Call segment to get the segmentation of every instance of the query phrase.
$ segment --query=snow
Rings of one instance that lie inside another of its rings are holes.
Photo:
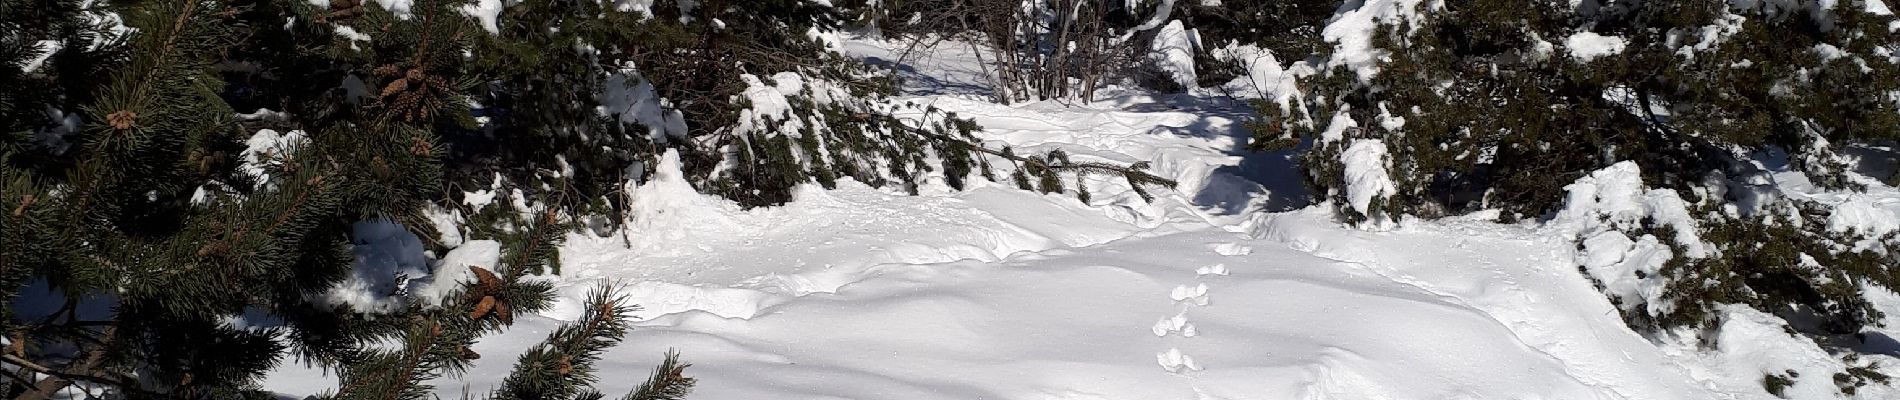
[[[1580,242],[1575,261],[1593,281],[1602,285],[1604,293],[1613,297],[1624,311],[1640,311],[1649,315],[1659,315],[1673,310],[1673,304],[1664,297],[1667,282],[1659,273],[1665,264],[1677,255],[1671,244],[1681,246],[1684,257],[1701,258],[1710,255],[1709,245],[1700,239],[1698,223],[1689,214],[1688,205],[1674,189],[1645,189],[1639,167],[1633,162],[1624,161],[1594,172],[1565,187],[1567,195],[1563,207],[1546,227],[1559,236],[1574,238]],[[1645,221],[1656,226],[1669,227],[1674,233],[1669,242],[1650,234],[1641,234],[1631,238],[1630,233],[1644,228]]]
[[[649,138],[659,141],[668,137],[683,137],[688,129],[684,117],[676,110],[671,110],[667,101],[659,97],[655,88],[641,77],[636,66],[628,62],[609,75],[603,85],[602,93],[597,94],[596,98],[600,105],[596,111],[599,115],[615,118],[622,123],[637,123],[647,128]]]
[[[1350,117],[1346,110],[1339,110],[1334,115],[1323,132],[1322,130],[1319,140],[1322,143],[1330,143],[1344,140],[1346,131],[1353,130],[1358,128],[1358,123]]]
[[[1147,17],[1143,23],[1131,29],[1123,34],[1116,42],[1125,42],[1131,38],[1135,33],[1154,29],[1161,26],[1168,21],[1174,6],[1174,0],[1159,0],[1158,3],[1154,8],[1155,12]],[[1142,0],[1127,0],[1126,8],[1132,10],[1137,9]],[[1031,2],[1024,2],[1026,6],[1032,4]]]
[[[490,33],[499,33],[498,25],[501,13],[507,4],[504,0],[477,0],[477,1],[460,6],[461,12],[476,19],[485,30]]]
[[[429,274],[429,265],[421,240],[393,221],[360,221],[353,225],[352,237],[355,242],[352,250],[355,260],[353,270],[338,286],[333,287],[319,301],[333,306],[346,305],[357,311],[375,313],[392,312],[408,304],[401,294],[415,290],[424,281],[419,279]]]
[[[1717,371],[1730,376],[1760,378],[1768,374],[1794,376],[1793,383],[1784,392],[1787,398],[1808,399],[1835,398],[1838,390],[1833,379],[1834,375],[1846,371],[1834,357],[1811,341],[1789,334],[1785,322],[1771,315],[1743,306],[1726,306],[1721,310],[1722,321],[1714,352],[1704,356]]]
[[[1865,3],[1865,10],[1871,14],[1884,16],[1893,15],[1893,11],[1889,7],[1883,0],[1867,0]]]
[[[1641,311],[1650,315],[1660,315],[1673,310],[1673,305],[1663,297],[1667,283],[1657,274],[1674,255],[1672,249],[1658,240],[1654,235],[1643,235],[1634,241],[1625,234],[1614,230],[1606,230],[1584,239],[1579,260],[1584,270],[1592,278],[1603,285],[1603,293],[1619,298],[1619,306],[1625,311]]]
[[[1212,53],[1217,58],[1239,61],[1248,73],[1227,84],[1230,92],[1243,97],[1266,99],[1281,107],[1282,111],[1292,111],[1291,102],[1299,93],[1297,82],[1298,77],[1311,74],[1311,67],[1304,63],[1295,64],[1291,69],[1282,66],[1277,58],[1269,51],[1253,45],[1231,45],[1227,48],[1215,49]]]
[[[1634,162],[1624,161],[1597,171],[1565,187],[1566,196],[1564,206],[1553,220],[1553,225],[1562,230],[1573,232],[1581,237],[1605,230],[1638,228],[1646,218],[1655,224],[1670,227],[1675,232],[1674,243],[1687,249],[1687,256],[1699,258],[1708,255],[1707,245],[1699,239],[1697,222],[1689,214],[1688,205],[1675,190],[1663,189],[1644,190],[1640,169]]]
[[[1606,36],[1590,31],[1582,31],[1569,36],[1565,41],[1565,46],[1572,58],[1586,62],[1601,57],[1614,55],[1622,53],[1627,44],[1627,40],[1618,36]]]
[[[502,245],[495,240],[473,240],[461,244],[448,252],[434,262],[434,267],[427,284],[411,291],[412,297],[428,304],[437,304],[464,283],[474,281],[474,274],[469,267],[478,267],[493,271],[499,264]]]
[[[1380,23],[1391,23],[1416,20],[1421,6],[1438,7],[1437,3],[1420,0],[1357,0],[1347,2],[1321,32],[1323,39],[1336,45],[1332,56],[1326,66],[1345,66],[1353,70],[1361,81],[1369,81],[1379,70],[1377,63],[1385,59],[1384,51],[1376,49],[1371,41]]]
[[[1846,195],[1846,200],[1836,205],[1827,221],[1829,231],[1856,233],[1870,237],[1880,237],[1900,231],[1900,215],[1896,215],[1896,208],[1900,208],[1900,199],[1888,197],[1879,197],[1859,193]]]
[[[514,357],[560,323],[578,318],[585,293],[603,281],[614,283],[644,309],[629,339],[603,356],[600,391],[624,394],[670,347],[681,350],[700,384],[692,399],[1681,399],[1772,399],[1761,387],[1762,374],[1798,370],[1790,398],[1832,398],[1833,355],[1781,330],[1777,318],[1742,307],[1725,309],[1712,346],[1633,333],[1591,278],[1604,282],[1609,293],[1661,308],[1654,285],[1635,276],[1674,256],[1670,244],[1700,252],[1690,205],[1673,191],[1647,188],[1635,163],[1617,163],[1569,185],[1564,208],[1547,223],[1498,224],[1496,211],[1432,221],[1385,221],[1377,231],[1343,226],[1325,206],[1274,210],[1268,204],[1305,204],[1288,155],[1245,152],[1244,105],[1193,93],[1163,96],[1110,87],[1096,102],[999,104],[984,102],[971,53],[948,48],[914,62],[905,100],[956,112],[985,126],[978,138],[1028,154],[1060,149],[1080,160],[1151,163],[1152,172],[1181,182],[1145,203],[1115,179],[1092,179],[1093,202],[979,181],[963,192],[931,186],[915,197],[842,179],[834,191],[804,185],[785,206],[748,209],[692,189],[676,152],[662,155],[645,181],[628,187],[631,214],[624,232],[605,237],[576,233],[562,247],[563,275],[547,277],[559,292],[553,308],[517,318],[510,332],[482,339],[472,350],[484,355],[464,374],[436,382],[441,398],[483,392],[509,373]],[[387,223],[363,223],[350,302],[377,305],[378,277],[413,271],[410,294],[424,300],[466,277],[467,265],[493,266],[501,247],[493,241],[468,240],[436,259],[422,252],[412,235]],[[1318,141],[1346,146],[1349,206],[1361,210],[1393,189],[1383,140],[1345,135],[1358,122],[1336,114]],[[1776,176],[1794,195],[1843,204],[1838,230],[1891,232],[1900,194],[1882,186],[1860,198],[1816,190]],[[292,397],[334,389],[335,378],[286,362],[262,386]],[[753,115],[774,115],[774,100],[813,85],[787,76],[747,79]],[[1374,0],[1341,14],[1342,23],[1392,17],[1417,3]],[[1256,84],[1278,97],[1280,66],[1262,51],[1232,53],[1255,60]],[[855,56],[894,60],[897,43],[848,38],[839,48]],[[1674,238],[1625,233],[1644,220],[1677,228]],[[1892,389],[1868,386],[1866,398],[1892,398]],[[1396,130],[1401,121],[1369,121]]]
[[[759,77],[745,73],[741,77],[748,87],[739,95],[749,102],[750,109],[741,111],[739,131],[753,131],[762,127],[751,125],[762,119],[784,121],[790,117],[791,106],[787,97],[788,94],[793,94],[802,89],[802,84],[798,80],[782,81],[775,79],[771,85],[763,82]]]
[[[334,31],[336,35],[342,37],[351,41],[351,45],[353,49],[356,48],[354,42],[364,42],[371,41],[372,37],[366,34],[360,33],[351,27],[345,26],[337,26]]]
[[[638,12],[647,15],[652,15],[652,8],[653,0],[614,0],[612,3],[617,11],[626,12]],[[607,3],[605,0],[601,3]]]
[[[1380,139],[1361,139],[1353,142],[1340,156],[1344,171],[1343,181],[1350,208],[1378,221],[1383,220],[1378,211],[1373,209],[1372,201],[1395,193],[1396,187],[1387,171],[1390,166],[1390,161],[1385,144]]]
[[[62,154],[71,149],[73,143],[67,139],[69,135],[80,132],[85,122],[82,118],[82,113],[74,112],[69,112],[48,106],[46,113],[47,120],[58,121],[55,125],[35,132],[35,140],[37,145],[56,154]]]
[[[35,72],[53,55],[62,49],[64,43],[54,40],[40,40],[31,45],[32,51],[37,51],[34,56],[26,60],[21,67],[21,72]]]
[[[246,142],[246,149],[240,154],[243,164],[240,168],[244,173],[261,181],[267,179],[266,166],[292,151],[308,142],[302,130],[297,130],[281,133],[271,129],[260,129],[252,135]]]
[[[1157,32],[1148,55],[1150,61],[1173,81],[1184,88],[1197,88],[1194,58],[1196,47],[1192,36],[1180,20],[1171,20]]]

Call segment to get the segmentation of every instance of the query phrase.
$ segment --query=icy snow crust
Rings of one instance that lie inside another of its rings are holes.
[[[600,389],[609,394],[629,391],[669,347],[683,351],[701,384],[692,399],[1037,399],[1767,399],[1761,376],[1797,367],[1801,375],[1789,395],[1822,399],[1839,364],[1810,342],[1782,335],[1777,320],[1745,308],[1727,310],[1716,349],[1641,336],[1625,327],[1616,309],[1578,269],[1579,260],[1612,272],[1654,267],[1637,248],[1668,252],[1669,241],[1695,241],[1696,237],[1628,238],[1614,228],[1645,217],[1676,224],[1682,199],[1643,188],[1633,165],[1608,168],[1571,187],[1570,209],[1551,224],[1500,225],[1486,214],[1436,221],[1398,220],[1381,232],[1343,227],[1323,207],[1295,208],[1302,197],[1289,154],[1244,153],[1243,106],[1231,100],[1190,96],[1152,97],[1117,89],[1095,102],[998,105],[984,101],[973,53],[948,45],[909,66],[911,99],[976,119],[991,145],[1009,144],[1024,154],[1062,148],[1079,161],[1150,162],[1155,173],[1180,180],[1180,187],[1144,204],[1117,179],[1091,178],[1092,203],[981,182],[959,193],[936,184],[913,197],[848,181],[829,191],[807,186],[787,206],[744,210],[724,200],[695,193],[679,175],[677,156],[664,156],[650,180],[631,189],[635,214],[623,236],[573,235],[562,250],[564,275],[550,277],[562,293],[557,305],[543,313],[518,317],[512,331],[482,340],[473,350],[485,355],[464,375],[435,382],[443,399],[484,392],[507,375],[515,356],[577,313],[583,295],[600,280],[618,283],[643,307],[635,333],[603,357]],[[492,265],[500,246],[472,240],[434,261],[435,275],[419,277],[414,292],[426,297],[466,276],[466,265]],[[1891,189],[1866,199],[1797,191],[1855,207],[1832,226],[1842,230],[1889,231],[1900,199]],[[335,388],[334,378],[286,362],[263,386],[297,397]],[[903,44],[849,39],[840,47],[858,57],[895,61]],[[1251,65],[1274,87],[1281,71],[1263,51],[1231,49],[1267,63]],[[1643,295],[1649,288],[1612,282],[1610,290]],[[1861,393],[1871,399],[1894,395],[1887,388],[1868,387]],[[1349,22],[1397,14],[1346,14]]]

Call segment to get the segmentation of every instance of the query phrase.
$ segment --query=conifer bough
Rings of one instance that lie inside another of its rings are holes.
[[[1075,174],[1079,197],[1086,203],[1089,199],[1089,195],[1082,185],[1082,177],[1091,174],[1122,176],[1135,193],[1145,201],[1152,202],[1154,198],[1143,185],[1154,185],[1172,189],[1178,185],[1177,181],[1146,172],[1151,163],[1141,161],[1125,166],[1099,162],[1071,162],[1066,152],[1058,149],[1052,150],[1040,157],[1016,155],[1011,148],[995,149],[939,133],[900,124],[908,132],[965,149],[1009,160],[1018,166],[1014,174],[1033,175],[1043,180],[1041,186],[1031,186],[1025,180],[1017,179],[1018,186],[1024,190],[1039,190],[1044,193],[1062,193],[1058,173],[1070,173]]]

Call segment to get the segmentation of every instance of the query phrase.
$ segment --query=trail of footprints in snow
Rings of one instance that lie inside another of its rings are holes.
[[[1200,282],[1191,285],[1185,284],[1176,286],[1170,293],[1171,300],[1187,305],[1173,316],[1161,318],[1153,325],[1152,332],[1159,337],[1165,337],[1171,334],[1178,334],[1184,338],[1193,338],[1199,334],[1198,330],[1187,318],[1187,312],[1189,308],[1209,305],[1207,284]],[[1156,355],[1157,361],[1163,369],[1171,373],[1181,373],[1187,371],[1199,371],[1203,369],[1191,356],[1183,353],[1177,348],[1171,347]],[[1227,256],[1243,255],[1251,253],[1251,248],[1233,243],[1226,243],[1215,246],[1214,251],[1219,254]],[[1198,268],[1195,273],[1197,279],[1211,275],[1227,276],[1230,270],[1222,263]]]

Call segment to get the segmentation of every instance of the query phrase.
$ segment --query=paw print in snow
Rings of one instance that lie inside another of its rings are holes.
[[[1196,327],[1191,323],[1187,321],[1185,311],[1172,317],[1163,318],[1156,322],[1152,330],[1155,335],[1159,337],[1164,337],[1171,333],[1179,332],[1184,337],[1195,337],[1198,333]]]
[[[1197,276],[1214,275],[1220,275],[1224,276],[1229,274],[1229,269],[1223,264],[1216,264],[1211,266],[1201,267],[1196,270]]]
[[[1199,371],[1203,369],[1192,357],[1182,353],[1178,348],[1171,348],[1168,350],[1157,354],[1157,361],[1163,369],[1171,373],[1180,373],[1186,371]]]
[[[1170,296],[1174,301],[1181,302],[1187,302],[1199,306],[1205,306],[1209,304],[1207,296],[1208,286],[1204,283],[1198,283],[1193,286],[1181,285],[1173,289]]]

